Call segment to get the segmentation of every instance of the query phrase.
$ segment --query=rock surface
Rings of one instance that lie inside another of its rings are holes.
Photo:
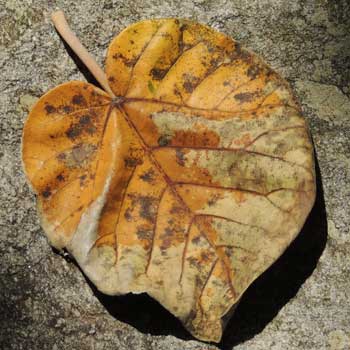
[[[82,2],[62,1],[0,0],[0,138],[1,142],[0,157],[0,223],[1,227],[0,246],[0,348],[7,349],[182,349],[187,350],[242,349],[350,349],[350,231],[349,226],[350,200],[350,98],[350,6],[346,0],[312,1],[260,0],[248,1],[174,1],[166,3],[157,0],[137,1],[88,1]],[[270,65],[291,82],[310,124],[318,161],[318,192],[316,205],[300,235],[282,257],[249,289],[228,325],[221,343],[216,346],[193,340],[175,319],[156,303],[144,295],[115,298],[104,296],[93,289],[73,262],[52,251],[45,239],[37,218],[34,197],[27,185],[21,168],[20,149],[23,122],[31,105],[47,90],[65,81],[86,79],[67,52],[50,22],[50,12],[58,8],[64,9],[73,29],[102,65],[107,46],[116,33],[132,22],[151,17],[186,17],[211,25],[233,37],[263,57]]]

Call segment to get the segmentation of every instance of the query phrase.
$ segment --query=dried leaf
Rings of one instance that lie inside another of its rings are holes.
[[[74,81],[58,86],[43,96],[33,108],[25,125],[23,137],[23,158],[26,174],[38,197],[38,205],[43,227],[52,245],[58,248],[66,247],[99,290],[110,295],[146,292],[174,314],[196,338],[219,342],[223,328],[222,318],[235,306],[248,286],[279,257],[299,232],[314,202],[315,190],[313,152],[306,124],[286,82],[257,57],[244,49],[235,41],[205,26],[185,20],[163,19],[142,21],[127,28],[114,39],[109,47],[106,64],[107,77],[115,98],[88,83]]]

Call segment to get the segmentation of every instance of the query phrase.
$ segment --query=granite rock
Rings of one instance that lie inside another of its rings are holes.
[[[350,140],[350,6],[347,0],[288,1],[284,0],[216,0],[175,1],[146,0],[126,1],[107,0],[78,2],[61,0],[0,0],[0,214],[0,349],[134,349],[139,350],[164,349],[185,350],[242,349],[350,349]],[[30,107],[44,92],[60,83],[75,79],[92,81],[88,73],[74,62],[50,22],[50,12],[59,8],[64,10],[72,27],[92,54],[103,64],[106,48],[113,37],[128,24],[147,18],[176,16],[189,18],[208,24],[240,41],[263,58],[292,84],[309,123],[315,147],[317,160],[318,191],[316,204],[302,232],[282,257],[262,276],[248,290],[227,326],[222,342],[218,345],[205,344],[191,338],[174,317],[145,295],[112,298],[102,295],[88,282],[75,264],[63,253],[54,252],[48,245],[40,227],[35,207],[35,199],[24,178],[20,159],[22,126]]]

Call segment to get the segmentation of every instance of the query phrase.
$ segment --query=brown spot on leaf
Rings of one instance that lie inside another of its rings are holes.
[[[169,144],[171,136],[167,135],[163,135],[159,137],[157,143],[158,141],[158,145],[162,147],[167,146]]]
[[[74,95],[72,99],[72,103],[80,106],[86,105],[86,101],[84,97],[82,96],[84,95],[79,94],[78,95]]]
[[[83,115],[81,118],[80,116],[79,123],[82,127],[83,126],[91,124],[91,116],[89,115]]]
[[[153,235],[153,231],[149,227],[145,225],[140,225],[142,226],[137,226],[136,232],[137,238],[141,240],[151,240]]]
[[[61,182],[64,181],[64,176],[61,174],[60,174],[56,176],[56,179]]]
[[[261,70],[259,66],[255,65],[253,65],[248,68],[247,73],[248,77],[252,78],[250,79],[255,79],[259,74]]]
[[[167,73],[168,72],[168,68],[164,69],[157,68],[153,68],[150,73],[151,73],[153,79],[156,80],[162,80]]]
[[[184,210],[181,206],[175,205],[171,207],[170,212],[172,214],[184,214],[185,211]]]
[[[217,201],[223,198],[222,194],[217,193],[217,194],[212,195],[208,201],[208,205],[210,206],[214,206],[212,205],[216,204]]]
[[[181,151],[183,150],[177,149],[176,150],[176,161],[179,165],[184,166],[185,166],[185,154]]]
[[[51,189],[50,187],[46,187],[44,191],[41,192],[43,193],[41,193],[44,198],[47,198],[51,196],[52,192],[51,193]]]
[[[82,131],[81,127],[78,126],[80,125],[71,125],[69,128],[65,133],[68,138],[73,140],[77,137],[82,133]]]
[[[191,242],[195,245],[199,244],[199,243],[201,239],[198,235],[197,237],[193,238]]]
[[[205,251],[202,251],[201,254],[200,258],[202,263],[206,264],[207,263],[209,262],[212,256],[209,252]]]
[[[135,64],[136,63],[138,58],[136,57],[129,59],[123,55],[119,53],[118,53],[114,55],[113,54],[113,58],[117,60],[118,59],[122,60],[124,64],[128,67],[132,68]]]
[[[155,174],[153,169],[149,169],[149,170],[145,172],[141,175],[139,176],[142,180],[146,182],[151,183],[155,180],[154,179]]]
[[[47,114],[51,114],[55,112],[56,110],[57,109],[53,106],[49,104],[48,103],[45,107],[46,112]]]
[[[184,81],[183,86],[187,93],[192,93],[199,82],[200,81],[199,77],[197,77],[187,73],[186,72],[183,76]]]
[[[142,164],[143,161],[140,159],[138,158],[128,157],[124,159],[125,166],[129,168],[134,168],[138,165]]]
[[[80,186],[83,186],[85,182],[84,182],[87,177],[87,175],[85,174],[81,176],[80,176],[79,180],[80,178]]]
[[[89,114],[87,114],[80,117],[78,123],[74,124],[72,124],[66,132],[67,137],[73,140],[78,137],[84,132],[90,135],[91,135],[96,131],[96,127],[94,126],[92,122],[91,117]]]
[[[148,196],[142,196],[142,195],[138,197],[138,199],[140,207],[140,216],[145,219],[151,222],[153,222],[155,219],[157,209],[158,199],[154,197]]]
[[[183,145],[190,146],[194,146],[192,147],[199,146],[216,147],[219,145],[220,139],[219,135],[214,131],[209,130],[204,128],[196,128],[196,131],[188,130],[177,130],[171,140],[171,144],[174,146],[179,146]]]
[[[254,99],[255,93],[247,92],[245,93],[241,93],[234,95],[234,98],[240,102],[241,103],[245,102],[249,102],[253,100]]]
[[[63,108],[62,109],[64,113],[68,114],[72,112],[73,110],[74,109],[70,106],[66,105],[61,107]]]
[[[198,268],[196,269],[200,268],[200,264],[198,260],[197,259],[193,257],[189,257],[188,259],[187,257],[187,260],[191,267]]]
[[[169,246],[170,248],[172,244],[172,240],[169,236],[168,238],[163,239],[161,245],[160,244],[160,249],[164,251],[165,250],[169,249]]]
[[[127,208],[124,214],[125,219],[129,222],[132,221],[132,216],[131,212],[132,210],[131,208]]]

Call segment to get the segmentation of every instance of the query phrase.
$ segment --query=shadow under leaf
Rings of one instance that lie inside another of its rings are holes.
[[[315,269],[318,261],[325,247],[327,239],[327,219],[321,177],[319,166],[316,158],[316,174],[317,190],[315,204],[300,233],[279,259],[250,286],[243,296],[233,315],[228,323],[219,347],[224,350],[232,349],[232,347],[251,338],[262,331],[269,322],[277,315],[279,311],[289,300],[295,296],[302,285]]]
[[[279,310],[293,298],[307,278],[312,274],[325,247],[327,236],[327,224],[326,213],[319,167],[316,160],[317,192],[315,204],[300,233],[279,259],[250,286],[243,296],[233,315],[227,325],[222,340],[218,345],[222,350],[229,350],[234,346],[251,338],[262,331],[269,322],[278,314]],[[185,340],[194,338],[184,329],[179,320],[154,300],[146,294],[135,295],[131,294],[123,296],[108,296],[98,291],[94,285],[86,278],[95,295],[111,315],[120,321],[130,324],[141,332],[156,335],[172,335]]]
[[[63,38],[60,33],[56,30],[56,31],[60,38],[64,46],[64,47],[68,54],[74,62],[78,69],[83,75],[87,81],[89,83],[94,85],[99,88],[103,90],[102,86],[99,83],[87,67],[78,56],[71,48]]]

